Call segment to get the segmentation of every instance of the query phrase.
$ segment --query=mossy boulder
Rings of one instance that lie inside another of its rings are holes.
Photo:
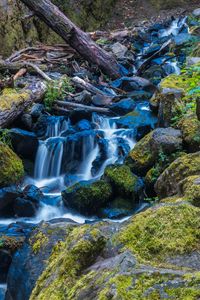
[[[132,173],[129,167],[130,166],[122,165],[111,165],[106,168],[103,176],[104,180],[108,182],[112,187],[114,195],[118,197],[119,196],[123,197],[126,199],[127,198],[134,202],[138,197],[141,192],[143,185],[143,184],[142,180]]]
[[[112,189],[109,183],[106,182],[102,180],[93,183],[89,182],[84,182],[76,184],[73,186],[68,188],[64,191],[62,193],[63,200],[66,207],[74,209],[80,213],[87,215],[90,215],[98,213],[99,209],[105,206],[109,201],[112,195]]]
[[[137,215],[124,224],[101,222],[95,224],[65,227],[66,233],[61,242],[57,241],[49,256],[45,261],[45,266],[36,283],[30,297],[22,299],[67,299],[71,300],[86,299],[91,300],[128,299],[163,299],[163,295],[177,299],[187,299],[196,300],[200,295],[198,287],[199,281],[199,264],[194,265],[196,255],[198,259],[199,239],[199,224],[200,218],[199,209],[187,204],[178,203],[173,205],[171,204],[159,205]],[[24,281],[22,280],[12,286],[8,283],[8,291],[13,291],[10,295],[15,295],[15,300],[19,300],[19,289],[24,291],[23,285]],[[29,271],[29,275],[33,269],[37,269],[38,265],[31,265]],[[30,257],[28,253],[24,256],[26,263]],[[42,254],[38,251],[34,256],[38,257]],[[18,290],[14,294],[14,285]],[[22,278],[22,273],[20,273],[18,279]],[[21,257],[22,252],[18,253]]]
[[[179,195],[182,195],[182,199],[190,202],[195,206],[200,207],[200,176],[197,176],[193,175],[195,176],[190,176],[181,181],[179,185],[179,192],[178,190]]]
[[[20,158],[6,145],[0,142],[0,186],[6,186],[10,184],[16,183],[21,180],[24,174],[24,171],[23,164]]]
[[[200,150],[200,122],[195,114],[189,116],[183,117],[179,124],[179,126],[181,129],[183,138],[183,142],[184,142],[186,147],[189,152],[195,152]]]
[[[199,231],[200,212],[198,208],[185,204],[178,204],[176,205],[162,205],[148,210],[133,217],[129,224],[121,231],[118,238],[122,244],[124,249],[128,249],[132,251],[140,261],[145,262],[143,261],[156,262],[163,262],[170,256],[174,256],[194,251],[198,249],[200,240]]]
[[[161,174],[156,183],[155,188],[156,191],[158,195],[161,199],[164,198],[175,195],[179,192],[178,191],[179,183],[186,178],[192,176],[196,175],[200,175],[200,152],[195,152],[197,153],[190,154],[186,154],[182,156],[176,160]]]
[[[181,132],[172,128],[158,128],[153,131],[147,135],[135,145],[134,149],[130,152],[127,158],[126,162],[133,172],[137,174],[146,175],[147,171],[151,169],[159,157],[160,153],[167,154],[167,155],[177,151],[181,150],[182,144]]]

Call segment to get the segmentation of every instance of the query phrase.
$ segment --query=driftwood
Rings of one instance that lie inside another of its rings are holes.
[[[69,19],[54,5],[48,0],[21,0],[24,4],[28,6],[31,11],[32,11],[52,29],[59,35],[74,49],[84,58],[91,63],[96,64],[101,70],[112,78],[116,78],[120,77],[120,68],[117,62],[113,56],[105,51],[92,40],[88,34],[84,32],[79,28]]]
[[[107,108],[102,108],[93,106],[89,106],[77,103],[72,102],[60,101],[55,101],[55,105],[56,105],[54,108],[58,107],[62,109],[68,108],[72,108],[85,110],[95,112],[108,114],[111,111]]]
[[[88,91],[89,92],[93,94],[103,95],[104,97],[105,93],[99,89],[95,87],[91,84],[76,76],[77,77],[72,78],[72,82],[73,82],[75,86]]]
[[[40,82],[36,82],[31,84],[27,87],[18,92],[18,98],[17,96],[18,101],[14,101],[7,108],[2,106],[3,98],[4,97],[5,97],[4,101],[6,101],[6,97],[3,95],[0,96],[0,128],[4,128],[9,126],[17,117],[19,117],[22,112],[34,102],[42,101],[41,100],[45,94],[46,88],[46,87],[44,83]]]

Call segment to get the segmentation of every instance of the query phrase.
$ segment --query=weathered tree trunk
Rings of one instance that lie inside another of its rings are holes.
[[[46,90],[44,83],[40,82],[36,82],[38,83],[31,84],[27,87],[18,92],[12,94],[11,90],[8,94],[2,94],[0,97],[0,128],[4,128],[9,126],[17,117],[19,117],[22,112],[34,102],[40,101],[44,95]]]
[[[119,66],[113,56],[106,52],[93,41],[88,34],[84,32],[79,28],[60,11],[57,6],[53,5],[50,0],[20,0],[27,6],[41,19],[51,28],[59,35],[73,48],[82,56],[88,61],[97,65],[98,65],[101,70],[112,78],[116,78],[120,76]]]

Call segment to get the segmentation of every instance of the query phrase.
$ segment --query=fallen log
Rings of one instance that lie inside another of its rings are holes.
[[[67,108],[71,107],[72,108],[81,109],[85,110],[99,113],[103,113],[107,114],[111,111],[107,108],[102,108],[93,106],[89,106],[77,103],[70,102],[64,101],[55,101],[55,103],[56,107],[54,108],[58,107],[62,109],[62,107]]]
[[[59,35],[73,48],[84,58],[91,63],[95,64],[106,74],[113,78],[117,78],[120,77],[120,68],[117,62],[113,56],[105,51],[92,40],[88,34],[84,32],[79,28],[58,9],[58,7],[52,4],[50,0],[20,0],[52,29]]]
[[[73,82],[75,86],[87,91],[93,94],[96,94],[105,96],[105,93],[99,89],[95,87],[91,84],[76,76],[77,77],[72,78],[72,82]]]
[[[16,118],[20,116],[22,112],[34,102],[42,101],[41,100],[44,96],[46,89],[46,85],[42,82],[35,82],[20,91],[16,91],[15,89],[3,90],[2,94],[0,96],[0,128],[4,128],[9,126]]]

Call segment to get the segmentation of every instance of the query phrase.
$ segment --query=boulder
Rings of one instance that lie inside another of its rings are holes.
[[[43,193],[41,192],[39,188],[33,185],[28,185],[24,188],[23,193],[23,198],[24,198],[33,202],[37,205],[41,202],[44,197]]]
[[[160,155],[168,155],[174,152],[182,150],[182,144],[181,131],[171,128],[158,128],[153,131],[147,135],[135,145],[134,149],[130,152],[127,158],[126,162],[130,167],[133,172],[137,174],[145,175],[148,170],[152,167],[158,159]]]
[[[46,266],[47,260],[56,244],[59,246],[66,237],[71,225],[63,222],[55,224],[42,223],[34,230],[28,235],[26,240],[21,249],[14,255],[11,267],[10,267],[7,280],[8,288],[7,287],[6,299],[27,300],[29,299],[32,290],[38,278],[42,273]]]
[[[25,114],[22,114],[21,119],[21,121],[23,128],[26,128],[24,129],[29,131],[32,130],[33,121],[31,115],[27,113],[23,113]]]
[[[3,186],[7,186],[11,184],[19,182],[22,178],[24,174],[24,169],[23,164],[20,158],[6,145],[2,143],[0,143],[0,187]]]
[[[51,224],[44,223],[33,233],[15,258],[9,272],[8,281],[8,295],[16,300],[51,299],[53,293],[55,299],[86,299],[90,300],[97,299],[127,298],[134,299],[136,294],[139,299],[154,298],[158,295],[160,299],[170,297],[181,299],[186,299],[188,295],[197,295],[199,283],[199,270],[200,270],[198,249],[199,243],[199,224],[200,220],[199,209],[185,203],[170,203],[155,206],[131,218],[126,222],[121,224],[112,222],[99,222],[82,225],[62,225],[62,233],[57,224],[53,229]]]
[[[9,131],[9,137],[10,135],[12,145],[14,150],[20,157],[34,161],[36,156],[37,151],[39,144],[37,137],[33,132],[26,131],[21,129],[14,128],[10,130]]]
[[[40,117],[44,113],[45,109],[44,105],[39,103],[37,103],[33,105],[31,109],[30,114],[34,120],[35,119],[36,119]]]
[[[195,152],[200,150],[200,122],[195,115],[191,115],[189,116],[183,117],[181,121],[180,122],[179,127],[181,128],[183,139],[183,141],[187,150],[190,152]]]
[[[64,203],[67,208],[70,208],[74,209],[80,213],[87,215],[91,215],[98,214],[99,209],[102,207],[106,206],[106,205],[109,201],[112,195],[112,189],[110,185],[102,180],[93,183],[89,182],[84,182],[78,183],[62,192],[62,196]]]
[[[11,187],[7,187],[0,189],[0,215],[5,217],[6,215],[8,216],[13,215],[13,205],[16,198],[20,196],[20,190],[18,189],[14,186],[9,186]]]
[[[16,198],[14,204],[13,208],[14,214],[15,216],[20,217],[31,217],[35,216],[36,212],[36,206],[32,201],[24,199],[25,198]]]
[[[91,123],[87,120],[82,119],[82,120],[77,123],[76,126],[77,131],[91,130],[92,129],[91,127]]]
[[[105,181],[109,183],[112,187],[113,192],[116,198],[117,197],[122,197],[128,200],[132,203],[136,205],[138,201],[139,203],[139,198],[142,197],[142,192],[143,184],[142,180],[132,173],[129,167],[125,165],[112,165],[110,166],[109,166],[105,169],[103,177]]]
[[[122,77],[112,82],[111,86],[112,86],[115,88],[119,88],[127,92],[131,92],[135,90],[144,90],[151,93],[155,92],[156,88],[150,81],[144,78],[136,76],[131,76],[133,77]]]
[[[161,174],[156,183],[155,188],[156,191],[158,195],[161,199],[164,198],[172,196],[177,194],[179,189],[179,183],[186,178],[191,176],[198,175],[200,174],[200,152],[198,152],[191,154],[187,154],[183,156],[182,156],[176,160]]]
[[[130,98],[126,98],[128,99],[123,99],[116,103],[114,103],[110,106],[110,110],[119,115],[124,115],[129,113],[130,112],[134,111],[134,110],[136,106],[136,104],[134,100]]]

